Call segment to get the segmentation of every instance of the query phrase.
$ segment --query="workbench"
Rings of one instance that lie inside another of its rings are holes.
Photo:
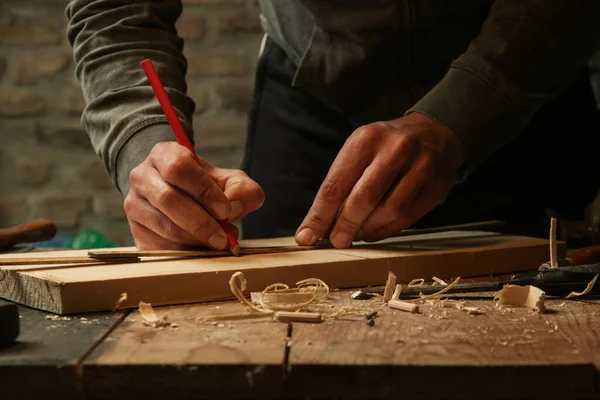
[[[316,324],[276,322],[269,318],[233,321],[205,322],[205,316],[238,312],[244,308],[238,301],[219,302],[155,308],[158,315],[168,312],[168,319],[177,326],[158,328],[145,325],[137,309],[61,317],[21,306],[21,334],[16,344],[0,351],[0,386],[3,400],[26,398],[60,399],[239,398],[441,398],[490,399],[500,398],[579,399],[600,399],[600,300],[545,300],[548,310],[544,315],[525,308],[498,309],[490,296],[480,295],[461,296],[468,306],[478,307],[483,313],[476,315],[439,303],[423,304],[418,315],[382,307],[381,300],[351,300],[349,290],[332,291],[328,301],[331,308],[346,305],[370,307],[378,313],[374,326],[369,326],[362,317],[350,315]]]

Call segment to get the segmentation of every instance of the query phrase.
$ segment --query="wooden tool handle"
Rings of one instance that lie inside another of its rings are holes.
[[[0,249],[9,248],[17,244],[48,240],[53,238],[56,233],[56,226],[52,221],[45,219],[38,219],[33,221],[5,229],[0,229]]]
[[[567,259],[571,265],[591,264],[600,263],[600,245],[593,245],[595,246],[586,247],[575,250],[567,257]]]

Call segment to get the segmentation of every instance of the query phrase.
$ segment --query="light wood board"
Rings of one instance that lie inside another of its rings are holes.
[[[112,309],[122,293],[128,293],[128,299],[119,306],[123,308],[136,307],[141,300],[156,305],[180,304],[232,298],[228,282],[233,272],[242,271],[248,280],[247,293],[264,289],[269,284],[281,282],[291,285],[305,278],[321,278],[332,288],[358,287],[384,284],[388,271],[395,273],[401,283],[416,278],[429,278],[434,275],[443,278],[478,276],[534,269],[549,259],[548,240],[504,235],[488,232],[447,232],[398,238],[373,244],[356,244],[354,248],[343,250],[332,249],[218,258],[167,260],[148,257],[137,263],[98,265],[24,265],[0,267],[0,297],[32,307],[60,314],[69,314]],[[58,252],[0,255],[0,257],[37,257],[86,256],[85,249]],[[241,241],[241,247],[294,245],[293,237],[263,240]],[[566,247],[560,242],[558,256],[564,258]]]

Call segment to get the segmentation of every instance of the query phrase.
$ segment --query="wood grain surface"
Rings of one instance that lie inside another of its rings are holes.
[[[29,399],[33,398],[54,399],[73,399],[84,398],[77,375],[79,363],[85,356],[124,316],[123,312],[94,314],[53,320],[56,316],[43,312],[24,307],[19,307],[20,319],[20,334],[15,344],[0,351],[0,399]]]
[[[168,320],[175,323],[176,327],[155,328],[146,325],[138,311],[131,313],[119,327],[90,356],[84,364],[86,393],[89,398],[132,399],[152,399],[157,390],[171,398],[195,398],[267,398],[282,393],[286,348],[288,340],[288,325],[273,321],[271,317],[241,321],[210,322],[202,320],[210,315],[239,313],[244,311],[243,307],[235,302],[220,303],[174,307],[163,307],[156,310],[158,316],[168,313]]]

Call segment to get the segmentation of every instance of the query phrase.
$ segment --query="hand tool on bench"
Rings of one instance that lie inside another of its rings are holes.
[[[558,267],[570,266],[572,265],[591,264],[600,263],[600,245],[592,245],[594,246],[585,247],[575,250],[569,253],[566,258],[557,260]],[[550,261],[549,261],[542,264],[539,268],[541,270],[548,269],[552,269]]]
[[[54,223],[47,219],[38,219],[33,221],[18,225],[10,228],[0,229],[0,251],[9,249],[18,244],[22,244],[48,240],[52,239],[56,233],[56,227]]]
[[[18,336],[20,332],[20,322],[18,309],[17,305],[0,299],[0,348],[6,347],[12,344]]]
[[[491,292],[500,290],[506,285],[519,285],[523,286],[530,285],[535,286],[544,291],[546,295],[562,297],[568,295],[572,292],[582,292],[596,275],[600,274],[600,264],[584,264],[551,269],[547,269],[521,274],[509,280],[503,281],[481,282],[457,284],[448,290],[445,294],[456,293],[470,293]],[[417,297],[421,294],[426,295],[436,293],[445,287],[438,285],[416,285],[402,287],[401,298]],[[376,294],[383,294],[383,289],[370,290],[366,289],[361,291],[363,295],[352,296],[356,299],[367,299]],[[585,296],[600,296],[600,284],[596,284]]]

